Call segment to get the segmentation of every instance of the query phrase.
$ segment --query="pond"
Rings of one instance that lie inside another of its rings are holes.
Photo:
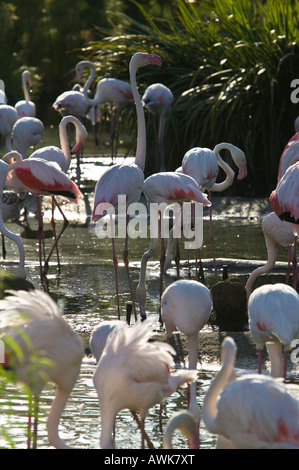
[[[95,183],[107,166],[107,158],[85,156],[81,164],[81,187],[85,197],[78,206],[64,201],[62,208],[71,223],[59,242],[61,269],[59,274],[54,252],[48,274],[48,291],[57,302],[67,320],[78,332],[88,336],[101,320],[113,319],[117,317],[111,242],[110,238],[100,239],[96,236],[94,224],[90,221]],[[231,217],[217,212],[214,221],[215,250],[218,261],[219,280],[222,275],[222,264],[229,264],[229,274],[236,274],[243,283],[253,268],[255,260],[257,264],[266,259],[266,250],[259,217],[255,215],[244,217],[237,213]],[[60,426],[61,437],[71,446],[82,448],[95,448],[99,446],[100,426],[100,415],[97,396],[92,380],[96,362],[93,357],[86,355],[83,362],[80,376],[66,407]],[[10,386],[5,397],[0,396],[0,424],[6,424],[16,448],[26,448],[27,404],[25,394]],[[20,234],[25,247],[27,278],[36,288],[40,288],[38,254],[38,244],[36,238],[37,220],[31,212],[26,223],[6,223],[9,229]],[[140,436],[129,411],[124,409],[118,416],[116,426],[116,448],[140,449]],[[146,307],[148,316],[158,323],[159,301],[159,251],[149,261],[146,280],[148,292]],[[141,257],[148,248],[150,239],[129,240],[129,257],[132,280],[135,290],[138,282]],[[211,260],[211,250],[209,242],[209,217],[208,212],[204,213],[202,254],[206,283],[210,288],[215,281]],[[54,386],[48,385],[42,394],[38,438],[38,448],[48,448],[45,423],[54,393]],[[124,240],[116,240],[119,264],[120,301],[122,314],[125,318],[127,303],[131,301],[122,256]],[[163,403],[163,427],[174,410],[186,408],[186,389],[180,389]],[[156,448],[162,448],[162,437],[158,423],[159,410],[157,406],[152,408],[146,421],[146,430]],[[218,367],[202,363],[197,388],[198,402],[200,406],[203,398]],[[183,248],[181,239],[181,277],[194,277],[193,254]],[[1,265],[13,272],[17,264],[17,251],[15,245],[6,240],[7,258]],[[201,448],[211,448],[215,447],[215,436],[209,434],[201,422]],[[283,279],[287,256],[286,249],[280,248],[278,254],[279,264],[278,273]],[[50,230],[50,207],[49,198],[44,198],[44,211],[45,231]],[[164,288],[176,279],[176,271],[173,263],[164,279]],[[174,448],[187,448],[187,440],[177,433],[173,442]],[[76,177],[76,161],[71,166],[71,176]],[[50,236],[46,241],[46,250],[50,249],[53,240]],[[10,444],[0,440],[0,447],[9,448]]]

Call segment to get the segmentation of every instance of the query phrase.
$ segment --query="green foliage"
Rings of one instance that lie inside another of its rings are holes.
[[[281,152],[294,131],[294,120],[299,111],[290,99],[290,85],[292,80],[299,77],[298,44],[299,2],[272,0],[262,2],[246,0],[211,0],[189,3],[182,0],[175,0],[165,18],[153,18],[146,8],[137,2],[133,2],[144,16],[142,22],[124,15],[118,16],[119,34],[105,35],[105,31],[99,31],[102,35],[101,39],[89,45],[89,57],[96,62],[100,73],[122,78],[127,75],[127,66],[133,53],[139,51],[156,52],[163,58],[163,70],[142,70],[138,76],[140,92],[151,83],[159,81],[170,87],[176,97],[166,127],[165,143],[169,170],[179,166],[185,152],[193,146],[212,147],[221,141],[230,141],[245,151],[248,161],[249,174],[245,182],[239,185],[240,194],[254,193],[267,196],[276,183],[278,163]],[[150,146],[147,158],[152,159]]]

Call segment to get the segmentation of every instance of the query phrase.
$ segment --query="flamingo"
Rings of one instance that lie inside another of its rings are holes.
[[[172,438],[174,433],[177,429],[181,431],[181,433],[185,436],[190,440],[193,436],[195,423],[193,415],[188,411],[178,411],[172,415],[167,424],[164,435],[163,440],[163,449],[172,449]]]
[[[12,135],[11,135],[14,148],[15,148],[25,159],[28,151],[31,146],[36,147],[41,141],[43,137],[44,133],[44,126],[41,120],[35,117],[30,117],[26,116],[18,119],[15,123],[12,129]]]
[[[111,157],[113,163],[115,156],[117,158],[119,137],[119,118],[121,107],[130,103],[136,102],[136,98],[134,94],[132,83],[130,84],[122,80],[115,78],[104,78],[99,80],[96,87],[94,98],[89,98],[89,103],[91,107],[98,107],[107,102],[110,106],[111,128],[111,137],[112,153]]]
[[[187,151],[183,158],[181,170],[195,179],[201,189],[207,190],[208,192],[209,199],[211,199],[211,192],[222,192],[224,191],[233,184],[235,174],[231,167],[220,157],[220,152],[225,149],[229,151],[234,162],[238,168],[238,174],[237,179],[240,180],[245,178],[247,174],[247,167],[245,154],[242,150],[230,143],[223,142],[216,145],[213,150],[207,148],[195,147]],[[216,262],[214,248],[214,239],[212,227],[212,209],[210,206],[210,239],[214,264],[215,276],[217,276]],[[223,169],[226,174],[225,180],[219,183],[216,183],[219,167]]]
[[[26,278],[25,263],[25,252],[23,243],[20,237],[16,234],[12,232],[7,229],[4,223],[4,218],[5,216],[3,208],[5,207],[4,200],[5,193],[3,193],[9,169],[7,163],[0,159],[0,230],[2,237],[6,237],[10,239],[16,243],[18,249],[19,255],[19,263],[16,272],[16,276],[24,279]],[[17,198],[19,196],[15,195]]]
[[[15,104],[15,108],[17,112],[19,118],[27,116],[34,117],[36,116],[36,107],[34,102],[30,100],[30,95],[27,84],[28,83],[31,89],[32,85],[32,79],[31,74],[29,70],[24,70],[22,73],[22,85],[25,99],[19,101]]]
[[[210,292],[208,288],[200,282],[191,280],[177,280],[165,289],[162,295],[161,302],[161,317],[166,329],[167,341],[169,344],[172,333],[177,330],[181,331],[186,335],[188,340],[189,360],[189,369],[196,370],[198,361],[198,338],[199,332],[209,320],[212,308],[212,302]],[[189,385],[190,395],[188,411],[192,413],[195,426],[192,437],[193,439],[192,448],[199,448],[199,433],[200,409],[196,400],[196,381]]]
[[[5,86],[4,81],[0,79],[0,104],[7,104],[7,97],[5,91]]]
[[[254,283],[257,277],[260,275],[271,271],[275,265],[277,257],[277,252],[279,245],[287,247],[289,255],[289,264],[291,259],[291,248],[294,241],[294,236],[291,224],[288,222],[281,221],[277,215],[273,212],[272,212],[265,216],[262,222],[262,229],[264,234],[268,256],[268,259],[265,265],[257,268],[251,273],[246,283],[245,288],[247,292],[247,296],[249,297]],[[288,283],[289,269],[286,276],[286,283]]]
[[[18,118],[17,112],[15,108],[9,105],[5,104],[0,104],[0,133],[2,137],[5,141],[5,146],[7,151],[12,151],[11,135],[13,127]]]
[[[234,370],[236,347],[234,340],[230,337],[226,337],[222,343],[222,366],[204,398],[202,410],[202,417],[208,431],[221,437],[230,444],[230,448],[245,449],[272,449],[299,449],[299,409],[298,402],[289,391],[288,387],[282,383],[280,379],[275,379],[271,377],[257,374],[248,374],[231,381]]]
[[[295,163],[299,160],[299,132],[296,132],[293,136],[288,142],[285,147],[280,158],[278,174],[278,181],[280,180],[282,176],[285,172],[288,167]]]
[[[169,205],[175,202],[181,204],[186,201],[196,201],[208,207],[211,203],[201,191],[195,180],[191,176],[176,172],[161,172],[152,175],[144,181],[143,191],[149,203],[161,204],[162,203]],[[158,238],[152,238],[149,250],[143,254],[140,271],[139,282],[137,288],[137,296],[139,303],[141,316],[146,317],[145,307],[146,295],[146,287],[145,282],[147,262],[152,255],[158,244]],[[163,279],[165,252],[164,241],[161,233],[161,246],[160,269],[160,300],[163,290]],[[160,215],[160,223],[162,223],[163,214]]]
[[[79,90],[86,95],[84,96],[89,96],[90,88],[96,77],[96,70],[95,66],[91,61],[85,60],[80,60],[76,65],[76,80],[78,84],[82,82],[83,73],[86,68],[90,68],[90,73],[82,89],[79,84]],[[98,106],[93,106],[87,111],[86,117],[91,121],[93,132],[94,140],[95,142],[95,127],[97,122],[100,121],[102,114],[101,108]],[[76,89],[77,85],[72,89]]]
[[[114,209],[118,209],[118,196],[122,195],[126,197],[126,206],[139,201],[142,191],[144,180],[143,168],[145,164],[146,148],[146,133],[144,113],[136,82],[136,73],[138,68],[144,66],[151,64],[161,66],[162,62],[161,58],[156,55],[144,53],[135,53],[131,59],[129,67],[131,85],[136,106],[138,131],[137,136],[137,147],[136,151],[135,162],[131,164],[117,164],[110,168],[101,176],[96,185],[94,200],[94,206],[92,216],[92,220],[96,222],[103,217],[103,204],[106,211],[107,209],[107,204],[112,205]],[[115,274],[117,309],[119,319],[120,317],[120,308],[119,304],[117,259],[115,251],[113,226],[112,221],[112,214],[110,214],[114,270]],[[126,229],[124,260],[127,272],[132,300],[136,319],[136,311],[132,287],[130,281],[128,257],[128,237]]]
[[[52,382],[56,384],[56,392],[47,421],[48,438],[50,445],[60,449],[70,447],[60,438],[58,430],[60,418],[78,377],[84,352],[83,342],[79,336],[64,319],[57,305],[47,293],[37,290],[28,291],[16,291],[10,291],[10,295],[0,301],[0,335],[3,339],[10,338],[6,346],[6,360],[4,367],[10,367],[15,373],[16,382],[20,382],[26,384],[35,398],[36,404],[47,382]],[[12,339],[18,346],[18,357],[14,351],[9,349]],[[37,363],[33,366],[31,362],[33,352]],[[34,435],[35,442],[37,430],[35,426]]]
[[[256,344],[258,352],[258,370],[261,374],[262,364],[262,351],[265,343],[269,354],[271,362],[271,375],[274,377],[282,377],[286,378],[287,368],[287,358],[291,343],[293,339],[298,338],[299,332],[299,295],[292,287],[282,283],[267,284],[255,289],[249,297],[248,306],[249,326],[252,337]],[[282,344],[284,348],[284,364],[282,361]]]
[[[173,365],[172,355],[176,353],[171,346],[165,343],[157,341],[152,342],[148,341],[153,335],[151,320],[137,321],[134,326],[128,327],[124,323],[122,328],[114,328],[107,340],[105,348],[98,363],[93,379],[98,396],[101,413],[101,427],[100,448],[112,448],[112,431],[116,415],[123,409],[127,408],[132,411],[139,412],[143,422],[150,408],[170,395],[179,387],[196,380],[196,371],[186,370],[178,370],[174,373],[169,372]]]
[[[91,352],[95,357],[97,364],[101,356],[105,347],[108,336],[113,330],[114,328],[123,327],[123,322],[118,320],[112,320],[110,321],[102,321],[100,325],[93,330],[91,334],[89,343]]]
[[[75,183],[63,172],[62,172],[57,164],[53,162],[48,162],[40,158],[30,158],[23,160],[22,156],[15,150],[4,155],[3,159],[8,165],[8,174],[5,185],[10,188],[20,191],[27,191],[36,196],[47,195],[54,196],[61,195],[73,202],[78,203],[78,197],[83,195]],[[40,197],[36,197],[39,217],[39,241],[40,267],[41,281],[43,278],[41,246],[41,239],[43,231],[43,226],[41,206],[41,202]],[[46,273],[49,260],[62,234],[61,232],[58,238],[57,236],[55,241],[45,262],[45,273]]]
[[[288,222],[291,222],[294,236],[293,265],[293,286],[295,289],[297,285],[298,271],[296,255],[296,247],[298,234],[299,214],[299,160],[297,162],[288,167],[286,171],[278,181],[276,188],[270,195],[269,199],[271,207],[281,220]]]
[[[164,136],[166,117],[169,112],[172,103],[174,98],[173,94],[169,88],[164,85],[160,83],[156,83],[149,86],[145,91],[142,97],[142,101],[144,105],[152,114],[154,118],[157,114],[159,118],[158,134],[156,130],[155,121],[154,124],[154,128],[160,161],[160,171],[166,171],[165,163],[165,159]]]

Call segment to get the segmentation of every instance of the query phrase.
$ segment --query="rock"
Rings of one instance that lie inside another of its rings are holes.
[[[211,293],[213,301],[213,309],[211,317],[211,324],[216,325],[223,330],[232,331],[242,331],[248,328],[247,301],[247,297],[245,287],[241,282],[234,278],[229,278],[224,281],[221,281],[215,284],[211,289]]]

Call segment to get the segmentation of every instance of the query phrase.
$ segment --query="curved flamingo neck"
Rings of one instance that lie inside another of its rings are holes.
[[[262,274],[265,273],[269,272],[275,265],[277,257],[278,244],[265,234],[265,239],[267,251],[268,258],[266,264],[255,269],[250,275],[246,283],[245,288],[245,289],[247,293],[248,298],[252,290],[252,287],[257,277]]]
[[[233,345],[230,343],[228,348],[223,349],[224,355],[221,368],[214,380],[211,384],[209,389],[205,396],[203,404],[202,412],[202,416],[205,423],[210,432],[217,434],[217,416],[218,412],[217,405],[218,396],[228,382],[231,378],[234,371],[234,366],[236,350],[236,346],[230,347]]]
[[[144,169],[146,153],[146,126],[144,112],[142,102],[138,90],[136,80],[136,74],[138,67],[138,61],[137,56],[133,56],[130,62],[129,69],[130,79],[132,91],[136,108],[137,116],[137,146],[136,151],[135,162],[142,170]]]
[[[28,71],[24,71],[22,75],[22,88],[23,86],[24,97],[26,101],[30,101],[30,95],[27,84],[28,81],[30,85],[31,83],[30,73]]]
[[[70,448],[59,436],[58,432],[58,428],[60,419],[68,398],[69,394],[68,392],[62,392],[58,387],[56,393],[56,394],[52,404],[50,412],[47,421],[47,427],[49,443],[53,446],[58,449],[65,449]]]
[[[71,155],[68,138],[66,129],[68,124],[71,123],[75,124],[76,130],[76,135],[78,131],[76,121],[71,117],[73,116],[68,116],[64,118],[63,118],[59,125],[59,133],[61,149],[65,157],[66,166],[63,170],[65,173],[68,170],[71,162]]]
[[[85,83],[83,89],[83,93],[86,94],[87,94],[88,91],[96,77],[96,69],[93,63],[87,61],[86,63],[86,67],[90,67],[91,71],[88,78]]]
[[[234,180],[235,174],[231,167],[221,158],[220,154],[221,150],[226,149],[230,151],[231,153],[232,146],[228,143],[224,142],[219,144],[218,144],[214,147],[213,151],[216,155],[218,165],[223,169],[226,174],[226,177],[224,181],[220,183],[214,183],[211,188],[209,188],[210,191],[217,192],[221,192],[231,186]]]

